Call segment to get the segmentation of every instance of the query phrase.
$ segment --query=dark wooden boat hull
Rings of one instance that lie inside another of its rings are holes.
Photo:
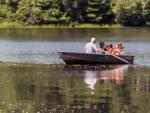
[[[62,59],[63,59],[66,64],[72,65],[76,64],[85,65],[89,64],[92,65],[99,64],[97,65],[104,64],[127,64],[127,63],[111,55],[106,55],[90,54],[82,53],[66,52],[58,52],[58,53]],[[131,63],[132,64],[133,64],[134,58],[134,56],[127,56],[121,55],[123,56],[117,56]]]

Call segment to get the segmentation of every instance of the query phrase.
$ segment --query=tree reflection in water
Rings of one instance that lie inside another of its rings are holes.
[[[55,65],[1,65],[0,68],[0,85],[0,112],[5,113],[59,113],[148,113],[145,111],[150,111],[150,109],[148,106],[142,107],[144,104],[148,105],[150,104],[149,97],[149,87],[150,75],[149,77],[150,69],[148,68],[144,68],[138,67],[134,68],[126,66],[127,65],[121,66],[71,66],[67,67]]]

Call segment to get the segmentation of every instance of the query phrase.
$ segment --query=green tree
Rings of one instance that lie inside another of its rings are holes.
[[[150,0],[147,0],[145,3],[144,11],[145,21],[147,22],[145,22],[147,26],[150,26]]]
[[[15,19],[15,15],[17,8],[19,0],[1,0],[0,3],[0,19],[3,20],[5,19],[5,21],[14,21]]]
[[[32,2],[29,0],[21,0],[19,4],[17,13],[16,14],[19,21],[26,22],[28,24],[62,24],[66,22],[68,18],[67,18],[66,14],[61,11],[61,4],[60,0],[32,0]]]
[[[82,8],[81,3],[83,6],[83,0],[62,0],[63,8],[62,10],[66,12],[68,17],[69,17],[69,23],[76,22],[82,22],[83,20],[82,16],[82,12],[84,9],[82,11],[82,9],[84,6]],[[84,4],[86,1],[87,0],[84,0]]]
[[[139,0],[138,2],[134,2],[131,4],[127,6],[123,5],[120,6],[118,12],[117,18],[118,22],[126,26],[140,26],[145,25],[145,17],[143,13],[143,5]]]
[[[19,0],[5,0],[5,4],[8,6],[12,8],[12,10],[16,11],[17,9],[18,4]]]
[[[31,0],[33,1],[27,0],[21,0],[19,3],[17,12],[16,13],[16,17],[19,22],[21,22],[29,24],[40,24],[41,22],[40,14],[42,13],[40,7],[37,7],[36,5],[36,1]]]
[[[61,10],[62,6],[62,2],[59,0],[48,0],[42,1],[44,0],[39,0],[38,4],[41,8],[42,12],[42,16],[41,14],[44,23],[47,24],[63,24],[68,22],[69,18],[68,16],[67,18],[67,14]]]
[[[114,18],[114,15],[112,11],[112,7],[111,2],[112,4],[111,0],[88,0],[88,6],[87,4],[86,14],[87,12],[85,22],[88,23],[102,23],[100,24],[107,23],[112,23]]]

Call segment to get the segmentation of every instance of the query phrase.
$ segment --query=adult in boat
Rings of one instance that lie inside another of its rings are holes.
[[[96,44],[96,38],[92,37],[90,42],[85,45],[84,49],[85,53],[96,54],[99,50],[96,46],[95,42]]]

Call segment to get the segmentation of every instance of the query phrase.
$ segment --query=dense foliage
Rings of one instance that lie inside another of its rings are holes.
[[[107,24],[118,23],[127,26],[146,26],[150,25],[150,0],[0,0],[0,22],[15,22],[25,24],[39,25],[44,24],[52,24],[67,25],[72,24],[74,25],[80,23],[101,24]]]

